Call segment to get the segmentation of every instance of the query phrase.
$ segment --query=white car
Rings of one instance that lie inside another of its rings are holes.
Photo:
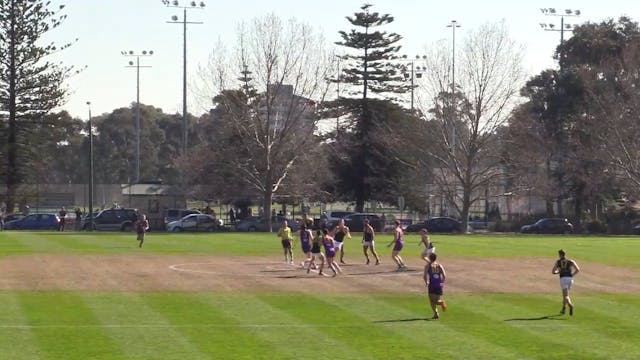
[[[178,220],[174,221],[168,223],[166,228],[168,232],[181,232],[185,231],[196,232],[210,232],[219,230],[221,226],[220,220],[217,219],[210,215],[204,214],[190,214]]]

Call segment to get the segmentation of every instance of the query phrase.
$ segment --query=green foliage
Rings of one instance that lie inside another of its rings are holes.
[[[52,29],[61,25],[67,15],[60,15],[58,10],[53,10],[50,2],[42,0],[0,2],[0,111],[6,114],[3,123],[3,147],[0,151],[7,161],[3,171],[4,179],[7,185],[6,204],[11,209],[14,205],[17,185],[26,176],[29,162],[38,158],[29,151],[29,146],[38,140],[33,131],[37,122],[42,122],[44,117],[51,111],[62,104],[67,93],[64,82],[73,72],[73,68],[46,61],[49,56],[68,47],[69,43],[59,47],[54,44],[42,45],[42,38]]]

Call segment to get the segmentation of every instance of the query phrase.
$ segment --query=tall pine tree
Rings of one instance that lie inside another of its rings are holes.
[[[339,31],[343,40],[335,43],[350,50],[339,58],[345,64],[337,81],[348,89],[337,100],[327,104],[332,115],[339,115],[344,123],[344,129],[336,129],[334,149],[335,160],[330,163],[336,180],[331,190],[342,200],[356,200],[356,211],[363,211],[365,202],[372,199],[387,200],[396,193],[398,169],[393,154],[393,128],[393,119],[398,122],[398,116],[405,111],[395,103],[396,95],[411,90],[410,85],[406,84],[396,55],[400,48],[398,44],[402,37],[395,33],[375,30],[394,21],[393,16],[370,11],[371,5],[366,4],[361,7],[361,11],[346,19],[356,28],[348,32]]]
[[[0,109],[3,113],[3,144],[2,153],[5,160],[3,176],[7,186],[5,202],[9,211],[14,209],[17,186],[28,172],[30,160],[35,156],[30,150],[29,129],[34,127],[34,122],[43,121],[45,115],[62,104],[66,93],[63,82],[71,73],[73,69],[48,62],[46,57],[69,46],[58,47],[54,44],[42,45],[42,37],[51,30],[59,26],[67,16],[59,13],[64,6],[52,11],[49,1],[37,0],[0,0]]]

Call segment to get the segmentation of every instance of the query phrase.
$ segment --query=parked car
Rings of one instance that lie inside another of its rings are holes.
[[[170,223],[181,219],[188,215],[195,214],[201,214],[201,212],[197,210],[193,209],[168,209],[165,211],[164,222],[165,228]]]
[[[10,221],[17,220],[21,219],[25,217],[25,215],[17,213],[11,213],[13,214],[8,214],[4,216],[4,219],[5,223]]]
[[[256,216],[252,216],[236,222],[235,227],[235,231],[246,231],[253,232],[257,231],[264,232],[268,231],[267,227],[267,223],[265,218]],[[289,227],[294,231],[299,231],[299,224],[294,220],[290,219],[286,219],[282,217],[278,216],[272,223],[272,228],[275,232],[279,228],[284,220],[287,220]]]
[[[190,214],[178,220],[168,223],[166,229],[170,232],[181,232],[185,231],[200,232],[210,232],[219,230],[221,226],[220,221],[211,215],[203,214]]]
[[[320,227],[327,227],[331,223],[337,223],[338,220],[348,215],[356,213],[354,211],[340,210],[328,210],[324,211],[320,217]]]
[[[426,228],[428,232],[433,233],[456,233],[461,231],[461,222],[453,218],[447,217],[434,217],[424,221],[420,222],[409,225],[403,230],[406,232],[417,232],[424,228]]]
[[[60,220],[56,214],[46,213],[35,213],[23,217],[19,219],[9,221],[5,223],[5,229],[10,230],[57,230],[59,225]]]
[[[565,218],[544,218],[537,221],[536,223],[522,226],[520,231],[523,233],[550,234],[568,234],[573,233],[574,226]]]
[[[371,213],[354,213],[346,215],[342,218],[347,226],[351,232],[362,232],[364,229],[364,220],[367,219],[369,220],[371,226],[377,231],[382,231],[384,226],[382,219],[379,215]],[[327,227],[331,229],[337,226],[339,220],[340,219],[327,223]]]
[[[120,208],[116,209],[107,209],[100,212],[93,218],[93,229],[98,230],[132,231],[137,218],[137,209],[127,209]],[[85,230],[89,229],[89,219],[85,218],[82,228]]]

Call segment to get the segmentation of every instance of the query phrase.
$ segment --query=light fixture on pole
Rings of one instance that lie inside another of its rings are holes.
[[[565,9],[560,11],[553,8],[540,8],[541,12],[546,16],[560,16],[560,26],[558,27],[553,23],[540,23],[541,28],[545,31],[555,31],[560,32],[560,45],[562,45],[564,41],[564,31],[573,31],[575,25],[571,24],[565,24],[564,19],[566,17],[577,17],[581,15],[581,10],[575,9],[576,10],[569,9]],[[559,63],[562,71],[562,58],[562,54],[561,54]]]
[[[136,122],[135,126],[136,132],[136,162],[135,183],[140,183],[140,138],[141,134],[140,117],[140,68],[149,68],[152,66],[140,66],[140,57],[145,57],[153,55],[153,51],[144,50],[140,52],[135,52],[131,50],[127,51],[121,51],[121,55],[129,57],[135,57],[137,61],[130,61],[126,67],[131,68],[136,68]]]
[[[456,47],[455,43],[455,39],[456,29],[461,27],[456,20],[453,20],[446,26],[452,28],[452,58],[451,91],[452,101],[455,101],[456,86],[455,77],[455,58],[456,60],[455,51]],[[451,120],[451,131],[452,135],[451,144],[451,148],[455,150],[456,137],[455,122],[453,118]],[[453,117],[455,113],[455,108],[452,112]]]
[[[409,64],[409,68],[408,72],[406,66],[403,66],[403,75],[405,79],[410,81],[411,85],[410,84],[411,90],[411,102],[410,104],[411,110],[414,110],[414,89],[416,88],[415,81],[416,78],[421,78],[423,73],[426,69],[426,67],[415,66],[415,60],[426,59],[426,55],[420,56],[416,54],[415,59],[411,59],[406,55],[402,55],[403,61],[407,61]]]
[[[93,134],[92,123],[91,106],[91,102],[87,101],[86,103],[88,107],[88,116],[89,114],[88,123],[89,145],[89,192],[88,196],[89,200],[89,206],[88,225],[87,229],[90,231],[93,231],[93,193],[94,177],[93,154]]]
[[[167,0],[162,0],[163,4],[168,7],[179,8],[183,9],[183,18],[181,22],[176,14],[171,17],[171,21],[167,21],[167,23],[179,24],[183,24],[183,108],[182,150],[182,155],[186,155],[187,149],[187,136],[188,132],[187,121],[187,24],[202,24],[202,22],[191,22],[187,21],[187,9],[202,9],[206,6],[204,2],[197,3],[192,1],[185,5],[181,5],[181,1],[175,0],[171,1]]]

